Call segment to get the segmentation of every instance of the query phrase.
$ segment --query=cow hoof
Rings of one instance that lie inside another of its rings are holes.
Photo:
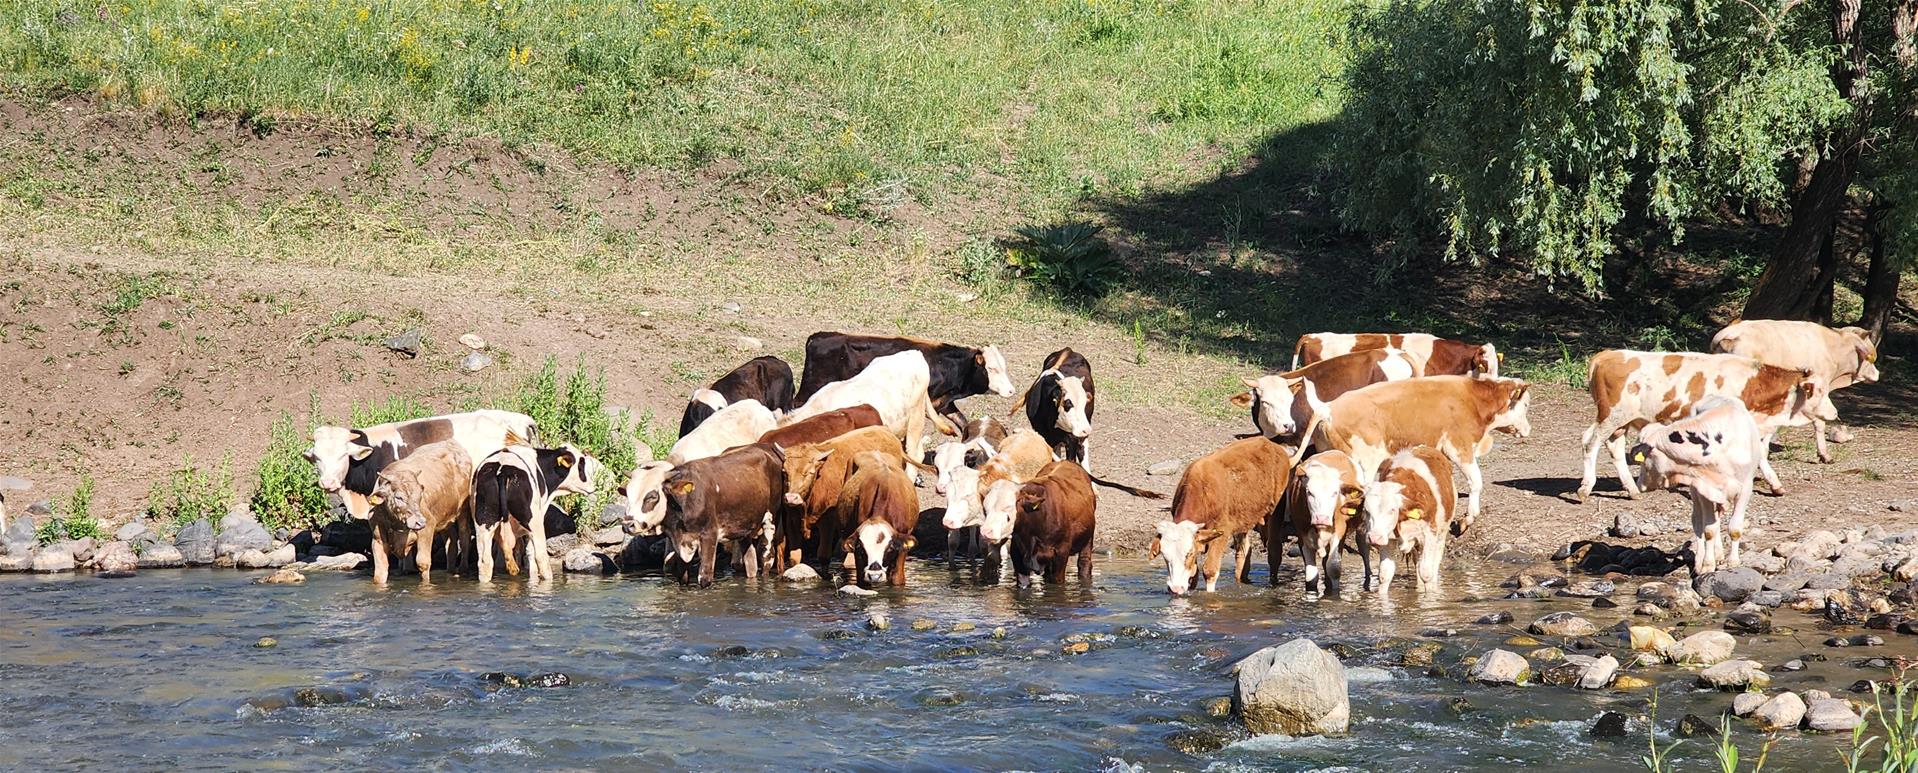
[[[1582,488],[1574,492],[1573,497],[1574,502],[1578,504],[1584,504],[1587,500],[1590,494],[1590,490]]]
[[[1771,496],[1776,497],[1780,497],[1785,496],[1787,490],[1780,486],[1769,486]]]

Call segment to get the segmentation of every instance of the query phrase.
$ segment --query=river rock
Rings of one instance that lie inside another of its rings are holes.
[[[1827,572],[1810,575],[1804,587],[1815,590],[1837,590],[1849,587],[1852,583],[1849,575],[1836,572]]]
[[[1184,468],[1184,463],[1178,459],[1167,459],[1150,465],[1147,469],[1147,474],[1157,476],[1169,476],[1178,474]]]
[[[1762,692],[1742,692],[1734,697],[1731,709],[1733,716],[1742,718],[1749,716],[1761,705],[1767,702],[1768,698]]]
[[[860,587],[854,584],[847,584],[837,589],[837,593],[853,596],[876,596],[880,594],[876,591]]]
[[[1826,620],[1837,625],[1862,625],[1871,613],[1870,599],[1867,595],[1855,589],[1847,589],[1842,591],[1832,591],[1825,596],[1823,614]]]
[[[1344,734],[1349,727],[1350,709],[1345,670],[1340,660],[1308,639],[1298,638],[1281,645],[1265,648],[1240,661],[1234,698],[1239,715],[1251,731],[1261,734],[1307,735]]]
[[[1765,578],[1757,572],[1747,567],[1738,567],[1717,571],[1697,578],[1694,582],[1694,589],[1703,596],[1719,598],[1729,602],[1740,602],[1763,588]]]
[[[606,563],[599,554],[589,547],[583,546],[578,546],[569,550],[560,560],[564,571],[571,573],[594,574],[604,574]]]
[[[1755,661],[1739,659],[1725,661],[1712,666],[1699,673],[1697,681],[1700,686],[1723,690],[1745,690],[1749,689],[1762,690],[1770,684],[1770,676],[1763,671],[1761,665]]]
[[[330,571],[351,571],[357,569],[368,560],[366,555],[358,553],[344,553],[336,555],[315,557],[307,566],[307,570]]]
[[[803,582],[816,581],[821,577],[811,565],[801,562],[794,565],[781,574],[782,579],[792,582]]]
[[[1804,724],[1808,729],[1825,732],[1850,732],[1863,721],[1846,700],[1831,698],[1821,698],[1810,701],[1804,713]]]
[[[1563,597],[1594,599],[1607,596],[1616,591],[1616,584],[1608,579],[1582,581],[1571,584],[1557,591],[1555,595]]]
[[[484,352],[474,351],[468,353],[460,360],[459,367],[463,372],[476,373],[494,364],[494,357]]]
[[[383,346],[387,349],[410,359],[416,357],[420,354],[423,344],[423,331],[415,326],[404,331],[383,341]]]
[[[1761,634],[1770,632],[1773,626],[1770,617],[1762,612],[1748,611],[1735,611],[1727,615],[1724,625],[1725,629],[1732,632],[1744,634]]]
[[[1672,661],[1680,664],[1708,666],[1720,663],[1730,658],[1736,643],[1735,637],[1723,631],[1709,630],[1695,633],[1677,642],[1676,646],[1665,654]]]
[[[99,547],[94,552],[91,563],[97,573],[107,576],[123,577],[132,575],[139,566],[139,559],[129,542],[115,540]]]
[[[1532,674],[1530,664],[1524,657],[1504,649],[1494,649],[1480,656],[1468,674],[1468,680],[1482,684],[1501,685],[1520,684],[1530,680]]]
[[[1619,663],[1612,655],[1604,655],[1596,659],[1584,669],[1576,684],[1577,688],[1589,690],[1601,689],[1610,685],[1617,674]]]
[[[1596,626],[1588,620],[1568,612],[1556,612],[1537,619],[1528,628],[1529,632],[1535,635],[1566,637],[1587,636],[1596,632]]]
[[[1548,686],[1559,687],[1570,687],[1575,685],[1585,670],[1585,665],[1567,662],[1562,662],[1554,665],[1546,666],[1534,673],[1538,682]]]
[[[1400,653],[1398,662],[1400,666],[1415,668],[1429,668],[1435,664],[1437,656],[1442,648],[1437,642],[1414,642],[1409,645]]]
[[[1766,608],[1776,608],[1782,606],[1786,600],[1785,594],[1778,591],[1762,590],[1749,597],[1747,603]]]
[[[1486,625],[1495,625],[1509,623],[1514,619],[1512,614],[1508,611],[1501,610],[1497,612],[1484,615],[1475,620],[1475,624]]]
[[[233,555],[235,565],[244,569],[273,568],[282,567],[295,561],[297,557],[295,547],[289,543],[269,552],[250,548],[239,551]]]
[[[1805,701],[1797,694],[1787,691],[1765,701],[1751,711],[1750,716],[1762,731],[1773,732],[1798,727],[1808,709]]]
[[[1646,602],[1639,604],[1633,608],[1632,613],[1635,616],[1651,617],[1655,619],[1663,618],[1667,616],[1666,610],[1653,603]]]
[[[20,515],[10,519],[4,531],[0,531],[0,548],[4,548],[5,553],[13,555],[25,555],[37,547],[36,529],[37,525],[32,515]]]
[[[1652,686],[1652,682],[1644,678],[1628,674],[1620,674],[1614,678],[1612,687],[1619,690],[1629,690],[1644,689]]]
[[[1787,563],[1784,558],[1767,553],[1753,553],[1747,555],[1743,560],[1745,565],[1763,574],[1770,575],[1775,575],[1785,570]]]
[[[114,534],[114,540],[122,542],[132,543],[147,535],[150,531],[146,524],[137,520],[128,522],[117,529]]]
[[[1626,645],[1633,651],[1662,653],[1675,647],[1677,643],[1671,634],[1661,629],[1649,626],[1629,626],[1621,637]]]
[[[629,538],[620,526],[615,525],[602,528],[594,532],[591,536],[592,545],[602,547],[611,547],[624,545]],[[613,519],[616,524],[618,519]]]
[[[1791,546],[1789,551],[1784,554],[1787,558],[1802,557],[1814,560],[1827,560],[1834,557],[1843,543],[1842,538],[1835,533],[1828,530],[1817,530],[1808,534]]]
[[[143,569],[154,568],[170,568],[184,566],[185,562],[184,557],[179,549],[175,546],[163,544],[149,545],[138,555],[138,567]]]
[[[1907,583],[1918,579],[1918,557],[1912,557],[1906,559],[1891,570],[1891,574],[1896,581],[1903,583]]]
[[[1677,724],[1674,730],[1674,735],[1680,738],[1707,737],[1716,737],[1719,733],[1719,728],[1707,720],[1695,714],[1688,713],[1683,716]]]
[[[248,550],[267,551],[272,547],[273,541],[271,534],[247,513],[243,518],[241,513],[232,513],[223,518],[216,543],[215,556],[234,556],[237,564],[239,554]]]
[[[255,580],[254,584],[299,584],[304,582],[305,578],[299,571],[286,567],[281,567],[273,572]]]
[[[91,537],[83,537],[79,539],[70,540],[65,543],[67,548],[77,562],[85,565],[91,558],[98,543]]]
[[[44,573],[65,572],[73,571],[77,565],[70,548],[65,543],[57,543],[45,547],[32,557],[32,571]]]
[[[1622,738],[1628,734],[1626,716],[1618,712],[1606,711],[1601,714],[1589,731],[1592,736],[1602,738]]]
[[[866,626],[869,630],[876,631],[884,631],[890,629],[890,620],[887,614],[878,610],[870,614],[866,622]]]

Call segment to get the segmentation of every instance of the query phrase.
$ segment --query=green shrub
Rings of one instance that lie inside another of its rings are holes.
[[[230,453],[223,456],[217,468],[203,471],[194,465],[190,455],[183,459],[181,466],[150,487],[144,512],[147,518],[166,522],[173,531],[202,517],[216,523],[231,507],[235,500]]]
[[[609,411],[605,404],[605,380],[603,371],[589,374],[583,356],[577,361],[573,371],[561,378],[555,359],[548,356],[539,371],[528,377],[509,399],[501,401],[534,419],[538,426],[538,445],[550,447],[571,443],[599,460],[604,467],[600,480],[595,481],[595,494],[581,500],[561,504],[574,515],[582,532],[597,528],[600,511],[617,495],[618,479],[636,465],[636,444],[642,436],[652,449],[660,441],[648,415],[636,430],[627,410]]]
[[[392,396],[383,401],[364,404],[355,402],[349,410],[348,426],[363,427],[387,423],[405,421],[432,416],[437,413],[434,409],[417,400],[402,396]]]
[[[1100,296],[1124,275],[1124,266],[1112,253],[1110,245],[1098,236],[1104,227],[1084,222],[1074,222],[1041,227],[1027,226],[1014,229],[1019,238],[1007,252],[1007,263],[1020,275],[1070,296]]]
[[[328,496],[318,488],[314,467],[303,455],[309,447],[311,429],[321,423],[316,395],[311,398],[306,423],[298,422],[291,413],[282,412],[269,428],[269,442],[258,463],[255,480],[256,484],[250,501],[253,513],[268,529],[309,527],[324,521],[329,511]]]
[[[90,475],[83,474],[80,483],[65,502],[56,505],[54,514],[36,528],[36,538],[40,544],[45,545],[64,540],[88,538],[101,539],[106,536],[105,530],[91,512],[91,502],[96,484]]]

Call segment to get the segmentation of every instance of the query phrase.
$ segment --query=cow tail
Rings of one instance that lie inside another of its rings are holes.
[[[1013,416],[1019,412],[1025,405],[1032,390],[1030,387],[1029,389],[1021,393],[1019,397],[1005,415],[1009,417]]]
[[[1166,498],[1163,493],[1138,488],[1087,475],[1094,484],[1118,490],[1139,498],[1158,500]]]

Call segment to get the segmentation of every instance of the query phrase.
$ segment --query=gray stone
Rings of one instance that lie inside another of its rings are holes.
[[[1754,709],[1750,715],[1762,731],[1773,732],[1798,727],[1806,712],[1807,706],[1804,700],[1795,693],[1785,692],[1765,701]]]
[[[1858,726],[1863,720],[1852,709],[1848,701],[1841,699],[1823,698],[1811,700],[1806,709],[1803,722],[1808,729],[1824,732],[1849,732]]]
[[[1723,631],[1708,630],[1693,634],[1679,641],[1665,654],[1671,660],[1679,664],[1708,666],[1723,662],[1730,658],[1736,643],[1735,637]]]
[[[1754,594],[1748,599],[1748,603],[1754,604],[1760,607],[1769,608],[1774,608],[1784,605],[1786,598],[1785,594],[1778,591],[1765,590]]]
[[[725,313],[737,314],[742,310],[742,306],[736,302],[727,302],[720,307]]]
[[[63,544],[57,544],[44,547],[33,557],[32,566],[33,571],[45,573],[74,571],[76,565],[76,561],[69,547]]]
[[[1834,572],[1815,574],[1809,577],[1805,587],[1814,590],[1837,590],[1849,587],[1851,583],[1850,576]]]
[[[1587,666],[1579,678],[1576,686],[1581,689],[1592,690],[1601,689],[1610,685],[1615,677],[1619,668],[1619,663],[1616,658],[1610,655],[1604,655],[1593,660],[1591,664]]]
[[[382,345],[387,349],[409,358],[417,357],[420,353],[423,345],[423,331],[417,327],[406,330],[399,334],[385,340]]]
[[[1834,557],[1843,542],[1838,535],[1828,530],[1817,530],[1807,535],[1799,541],[1786,557],[1802,557],[1814,560],[1827,560]]]
[[[0,533],[0,543],[4,543],[8,548],[8,552],[13,552],[14,546],[24,543],[31,544],[38,544],[35,535],[37,527],[35,520],[31,515],[23,515],[10,518],[5,530]]]
[[[256,550],[264,553],[273,547],[273,536],[248,513],[235,512],[229,514],[222,519],[215,550],[215,556],[234,556],[237,562],[239,554],[247,550]]]
[[[475,351],[469,353],[462,358],[459,364],[460,369],[465,372],[472,373],[480,371],[494,364],[494,358],[483,352]]]
[[[580,539],[575,534],[564,534],[548,537],[547,542],[547,549],[550,556],[557,558],[563,557],[576,547],[580,546]]]
[[[170,568],[184,566],[185,562],[182,552],[172,545],[158,544],[146,547],[138,556],[138,566],[143,569],[152,568]]]
[[[1697,681],[1700,686],[1723,690],[1740,690],[1753,689],[1762,690],[1770,684],[1771,678],[1756,661],[1740,659],[1724,661],[1710,667],[1699,673]]]
[[[139,566],[138,558],[128,542],[116,540],[105,544],[95,550],[90,562],[97,572],[110,575],[131,575]]]
[[[1775,575],[1785,570],[1787,563],[1784,558],[1766,553],[1757,553],[1744,558],[1745,565],[1764,574]]]
[[[349,571],[357,569],[368,560],[366,555],[358,553],[341,553],[343,554],[315,557],[307,566],[307,570],[334,571]]]
[[[756,337],[743,335],[737,337],[735,341],[735,346],[738,350],[750,352],[763,348],[764,344],[762,340]]]
[[[1803,573],[1794,572],[1775,575],[1767,580],[1763,586],[1765,590],[1787,593],[1791,593],[1803,588],[1810,579],[1810,575]]]
[[[630,539],[618,525],[614,525],[599,529],[592,534],[592,541],[595,546],[609,547],[622,546]],[[618,524],[617,520],[611,522]]]
[[[797,563],[781,574],[782,579],[795,582],[817,581],[820,577],[817,571],[810,565],[803,563]]]
[[[1147,474],[1157,476],[1169,476],[1178,474],[1184,468],[1184,463],[1178,459],[1169,459],[1155,463],[1148,467]]]
[[[1601,714],[1589,731],[1592,736],[1600,738],[1621,738],[1628,735],[1628,725],[1626,716],[1618,712],[1606,711]]]
[[[92,537],[85,537],[75,540],[69,540],[65,545],[76,561],[84,564],[90,560],[97,543]]]
[[[26,511],[29,515],[46,517],[53,514],[53,507],[50,500],[42,499],[28,506]]]
[[[1754,570],[1744,567],[1737,567],[1718,571],[1697,578],[1694,582],[1694,587],[1698,593],[1704,596],[1713,596],[1731,602],[1740,602],[1764,587],[1765,578]]]
[[[1741,718],[1749,716],[1760,706],[1767,702],[1768,698],[1763,693],[1755,692],[1743,692],[1734,697],[1731,710],[1733,715]]]
[[[32,568],[34,556],[30,551],[0,556],[0,573],[30,571]]]
[[[1254,733],[1296,735],[1343,735],[1349,728],[1350,707],[1345,670],[1339,659],[1307,639],[1299,638],[1278,646],[1265,648],[1240,662],[1234,698],[1241,719]]]
[[[190,566],[210,564],[215,560],[217,553],[217,544],[212,524],[203,518],[195,521],[180,529],[175,538],[175,546],[182,555],[184,563]]]
[[[1528,681],[1531,676],[1530,664],[1521,655],[1502,649],[1494,649],[1481,655],[1468,674],[1468,680],[1485,684],[1504,685],[1518,684]]]
[[[459,336],[457,340],[464,346],[475,351],[487,348],[487,343],[484,338],[476,333],[469,332]]]
[[[889,617],[886,613],[877,611],[870,614],[866,622],[866,626],[869,630],[876,631],[884,631],[890,629],[890,621]]]
[[[837,592],[841,594],[853,596],[875,596],[879,595],[877,591],[859,587],[853,584],[848,584],[838,588]]]
[[[1596,632],[1596,626],[1588,620],[1568,612],[1556,612],[1537,619],[1530,625],[1528,630],[1535,635],[1566,637],[1589,636]]]
[[[590,547],[580,546],[571,549],[562,557],[561,561],[564,571],[572,573],[580,573],[601,574],[605,573],[606,561]]]
[[[150,531],[145,523],[138,521],[132,521],[123,525],[115,531],[114,538],[117,541],[132,543],[147,535]]]
[[[289,543],[270,551],[266,551],[250,548],[239,551],[233,555],[235,565],[242,569],[278,568],[294,562],[297,558],[296,549]]]

